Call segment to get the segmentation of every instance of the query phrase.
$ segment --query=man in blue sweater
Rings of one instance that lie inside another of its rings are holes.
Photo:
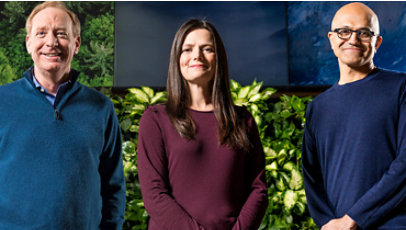
[[[372,58],[383,40],[379,33],[379,22],[374,12],[362,3],[350,3],[338,10],[332,21],[331,30],[328,34],[332,49],[338,60],[340,71],[340,80],[329,89],[314,99],[308,108],[303,143],[303,170],[309,210],[317,226],[324,230],[335,229],[406,229],[406,74],[376,68]]]
[[[26,23],[27,34],[26,41],[27,48],[35,64],[23,74],[23,78],[0,88],[0,229],[15,230],[46,229],[59,230],[103,229],[120,230],[124,221],[125,197],[125,184],[121,154],[121,142],[120,129],[113,105],[107,97],[76,82],[79,73],[70,67],[73,56],[78,52],[80,44],[80,24],[78,18],[62,2],[45,2],[34,8]]]

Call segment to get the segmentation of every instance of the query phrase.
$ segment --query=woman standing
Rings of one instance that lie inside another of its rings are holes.
[[[213,25],[203,20],[193,19],[183,24],[175,35],[171,50],[167,84],[168,100],[166,104],[148,107],[141,118],[138,145],[138,160],[139,176],[144,203],[150,216],[149,229],[175,229],[179,230],[198,229],[258,229],[268,204],[264,170],[264,156],[255,121],[247,110],[233,105],[229,87],[228,65],[224,46],[220,37]]]

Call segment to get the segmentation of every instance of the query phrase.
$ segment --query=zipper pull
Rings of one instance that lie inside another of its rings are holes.
[[[62,120],[62,115],[57,109],[53,110],[55,111],[55,116],[56,120]]]

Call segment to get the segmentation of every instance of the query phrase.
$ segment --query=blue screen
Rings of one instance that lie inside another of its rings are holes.
[[[286,3],[282,2],[117,2],[115,18],[115,56],[115,86],[124,87],[146,85],[156,87],[164,87],[166,83],[171,43],[178,28],[187,20],[193,18],[203,18],[214,24],[223,40],[227,52],[230,74],[231,78],[243,84],[251,84],[253,80],[263,81],[265,85],[277,85],[282,86],[288,84],[287,69],[287,36],[285,15]]]
[[[115,27],[115,87],[127,87],[147,85],[154,87],[164,87],[166,82],[170,48],[174,36],[178,28],[187,20],[193,18],[203,18],[213,23],[222,37],[227,53],[231,78],[243,84],[249,84],[255,79],[263,81],[265,86],[279,87],[312,86],[328,86],[334,84],[339,79],[339,72],[337,59],[331,49],[327,35],[330,30],[330,23],[336,11],[349,2],[327,2],[320,1],[316,2],[116,2]],[[402,71],[406,70],[406,2],[363,2],[374,10],[378,16],[380,23],[380,33],[383,37],[383,42],[375,56],[374,62],[378,67]]]

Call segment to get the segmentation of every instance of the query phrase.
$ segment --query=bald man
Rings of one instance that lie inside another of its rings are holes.
[[[323,230],[334,229],[406,229],[406,148],[406,74],[377,68],[373,62],[373,58],[382,42],[382,38],[379,34],[379,21],[375,13],[365,5],[360,3],[350,3],[339,9],[333,19],[328,37],[333,51],[338,60],[340,72],[340,80],[326,91],[315,98],[309,106],[306,116],[306,123],[303,142],[303,171],[309,210],[317,226]]]

